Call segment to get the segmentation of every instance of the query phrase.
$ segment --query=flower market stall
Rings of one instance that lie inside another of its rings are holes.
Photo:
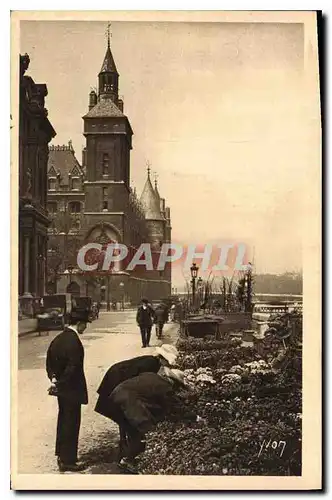
[[[280,476],[301,474],[301,456],[302,380],[302,352],[301,345],[302,317],[297,315],[294,321],[279,320],[279,331],[275,322],[270,336],[274,336],[274,341],[269,342],[269,350],[259,350],[255,344],[251,346],[243,345],[241,339],[208,340],[188,338],[178,340],[179,357],[178,362],[179,368],[185,371],[187,389],[185,406],[197,414],[196,422],[186,422],[185,413],[181,419],[170,412],[166,419],[147,435],[146,451],[138,457],[138,471],[143,474],[218,475],[255,475]],[[292,333],[285,335],[287,329]],[[281,328],[285,334],[280,334]]]

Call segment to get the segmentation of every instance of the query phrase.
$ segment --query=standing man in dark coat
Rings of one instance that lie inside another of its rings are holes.
[[[59,409],[57,427],[56,448],[55,453],[58,458],[58,467],[61,472],[70,471],[75,472],[83,470],[84,466],[77,463],[78,442],[81,419],[81,405],[88,403],[87,385],[84,373],[84,349],[79,336],[85,331],[89,317],[88,311],[77,311],[71,313],[69,324],[51,343],[47,351],[46,368],[48,377],[52,383],[48,394],[57,396]]]
[[[155,315],[154,311],[147,298],[142,298],[142,303],[138,308],[136,317],[136,321],[140,329],[142,341],[142,348],[149,347],[149,344],[151,336],[151,331]]]

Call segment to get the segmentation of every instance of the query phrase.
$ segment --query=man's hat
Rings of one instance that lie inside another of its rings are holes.
[[[171,365],[175,365],[177,356],[178,356],[178,350],[172,345],[168,344],[164,344],[160,347],[157,347],[156,350],[157,354],[161,356]]]
[[[89,311],[85,310],[75,310],[70,313],[70,321],[73,322],[86,322],[84,323],[90,322],[90,320]]]

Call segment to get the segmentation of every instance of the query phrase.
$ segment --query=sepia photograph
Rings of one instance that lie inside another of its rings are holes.
[[[11,15],[11,172],[12,302],[11,483],[13,489],[186,490],[321,489],[321,123],[317,12],[211,12],[185,11],[32,12],[14,11]]]

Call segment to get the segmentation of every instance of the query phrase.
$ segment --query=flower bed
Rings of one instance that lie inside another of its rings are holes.
[[[138,457],[138,468],[141,473],[150,474],[213,475],[301,475],[301,457],[302,365],[300,356],[293,356],[284,371],[276,371],[270,363],[261,359],[255,348],[234,346],[222,341],[180,340],[177,345],[180,351],[179,366],[185,372],[186,382],[191,388],[186,397],[184,408],[199,416],[198,422],[187,422],[178,413],[173,415],[171,409],[166,420],[158,425],[156,429],[148,434],[146,451]],[[269,354],[271,358],[277,355],[277,348]]]

